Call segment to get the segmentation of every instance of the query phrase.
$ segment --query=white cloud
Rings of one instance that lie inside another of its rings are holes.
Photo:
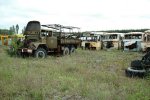
[[[144,28],[148,28],[150,27],[149,23],[150,19],[150,11],[149,13],[150,5],[149,7],[150,1],[148,0],[5,0],[1,0],[0,3],[0,12],[2,12],[1,16],[0,14],[0,19],[2,19],[1,24],[0,22],[0,27],[8,27],[14,24],[19,24],[20,26],[24,26],[30,20],[38,20],[42,22],[42,24],[44,24],[57,23],[67,25],[78,26],[82,28],[82,30],[96,30],[117,29],[123,29]]]

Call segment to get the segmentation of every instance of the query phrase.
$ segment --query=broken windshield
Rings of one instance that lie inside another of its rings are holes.
[[[142,39],[142,34],[126,34],[125,37],[125,39]]]
[[[104,39],[117,39],[118,35],[116,34],[112,34],[110,35],[106,35],[105,34]]]

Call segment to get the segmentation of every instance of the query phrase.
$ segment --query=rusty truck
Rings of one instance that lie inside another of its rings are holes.
[[[76,27],[69,26],[65,26],[58,24],[51,24],[41,25],[39,21],[29,21],[27,24],[24,34],[25,36],[25,40],[23,42],[23,46],[21,46],[18,50],[19,54],[24,55],[29,54],[27,55],[32,55],[37,58],[44,58],[46,57],[48,53],[56,52],[56,54],[68,55],[74,52],[80,44],[81,42],[80,40],[72,36],[72,34],[74,34],[78,32],[74,32],[73,29],[77,29],[78,30],[80,28]],[[65,32],[64,30],[70,30]]]
[[[144,32],[132,32],[126,33],[123,41],[124,45],[124,51],[141,51],[146,52],[150,51],[150,30],[148,30]]]
[[[105,49],[107,50],[110,49],[122,49],[123,47],[123,45],[122,42],[123,44],[122,40],[124,37],[124,33],[105,33],[103,36],[102,42],[104,42],[102,44],[104,45],[102,46],[104,50]]]

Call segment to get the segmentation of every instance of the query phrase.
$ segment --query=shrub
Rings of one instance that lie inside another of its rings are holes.
[[[18,50],[22,45],[23,47],[23,44],[20,40],[20,38],[19,40],[16,36],[12,41],[12,42],[8,50],[7,51],[10,56],[17,56],[18,54]]]

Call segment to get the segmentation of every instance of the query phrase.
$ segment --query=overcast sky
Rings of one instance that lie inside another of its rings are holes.
[[[82,31],[87,31],[96,30],[94,31],[102,30],[123,29],[131,29],[146,28],[150,28],[150,0],[0,0],[0,28],[8,28],[8,30],[11,25],[14,25],[19,24],[20,28],[21,31],[22,27],[26,25],[28,21],[33,20],[37,20],[41,22],[43,24],[60,24],[68,26],[73,26],[80,27]]]

